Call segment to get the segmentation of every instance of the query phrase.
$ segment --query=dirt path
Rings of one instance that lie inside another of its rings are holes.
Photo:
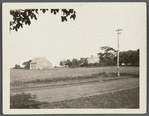
[[[130,87],[135,87],[139,86],[139,78],[126,78],[128,79],[117,80],[102,82],[86,83],[78,85],[69,85],[58,87],[53,87],[55,88],[48,87],[40,89],[24,90],[16,91],[14,90],[10,92],[13,95],[19,94],[23,92],[26,94],[36,95],[36,96],[35,100],[43,102],[50,102],[66,100],[70,99],[74,99],[76,98],[88,96],[97,94],[102,93],[123,89],[132,88]]]

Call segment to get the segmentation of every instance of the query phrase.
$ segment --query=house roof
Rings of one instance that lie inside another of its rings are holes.
[[[35,63],[40,62],[40,63],[45,62],[49,62],[51,65],[52,63],[48,61],[45,57],[37,57],[33,59],[31,63]]]

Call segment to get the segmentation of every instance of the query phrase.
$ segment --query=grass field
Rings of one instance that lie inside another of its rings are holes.
[[[30,94],[21,93],[23,94],[12,95],[10,101],[10,108],[15,109],[34,108],[32,109],[37,108],[45,109],[54,108],[103,108],[126,108],[124,109],[131,108],[139,108],[139,87],[136,88],[128,89],[120,91],[107,93],[108,94],[94,95],[96,96],[85,97],[74,99],[62,101],[54,102],[49,102],[51,103],[45,102],[41,102],[34,100],[35,96],[31,96]]]
[[[58,102],[55,102],[41,105],[40,108],[139,108],[139,88],[132,88],[134,89],[130,89],[116,92],[110,93],[99,95],[87,97],[75,99],[62,101]]]
[[[113,67],[104,67],[88,68],[63,68],[59,69],[45,70],[33,70],[17,69],[10,69],[10,81],[11,83],[16,82],[28,82],[36,80],[46,80],[51,79],[64,78],[62,79],[67,78],[69,78],[81,76],[89,76],[95,74],[104,73],[102,72],[107,73],[116,73],[117,69],[115,66]],[[120,67],[120,73],[137,74],[139,74],[139,67]]]

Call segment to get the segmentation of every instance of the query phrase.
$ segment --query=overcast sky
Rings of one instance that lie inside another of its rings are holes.
[[[17,31],[12,31],[8,34],[7,39],[8,39],[7,46],[9,46],[9,51],[11,58],[10,67],[14,67],[15,63],[21,65],[25,61],[31,60],[35,58],[35,57],[39,57],[43,56],[47,58],[54,66],[59,64],[60,61],[64,59],[68,59],[84,57],[97,56],[100,47],[105,46],[110,46],[117,50],[117,34],[115,30],[119,28],[123,30],[120,35],[120,51],[133,50],[137,50],[141,45],[141,39],[145,39],[145,28],[146,22],[145,17],[146,19],[145,8],[145,4],[132,3],[118,4],[114,3],[110,4],[103,3],[97,4],[89,4],[79,3],[77,4],[61,4],[57,5],[57,4],[52,5],[48,4],[48,5],[44,4],[40,5],[32,5],[31,9],[32,8],[73,8],[76,12],[76,20],[71,19],[66,22],[61,22],[61,18],[62,12],[56,15],[50,13],[49,11],[44,14],[40,12],[37,16],[37,20],[32,20],[30,26],[25,26]],[[26,8],[30,5],[22,5],[24,6],[14,7],[16,9],[21,7]],[[8,14],[8,21],[12,20],[12,16]]]

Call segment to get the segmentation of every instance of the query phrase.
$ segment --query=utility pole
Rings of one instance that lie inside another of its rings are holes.
[[[118,35],[118,39],[117,44],[118,48],[117,59],[117,76],[120,77],[119,66],[119,34],[122,34],[119,32],[123,30],[124,29],[119,29],[117,30],[116,30]]]

